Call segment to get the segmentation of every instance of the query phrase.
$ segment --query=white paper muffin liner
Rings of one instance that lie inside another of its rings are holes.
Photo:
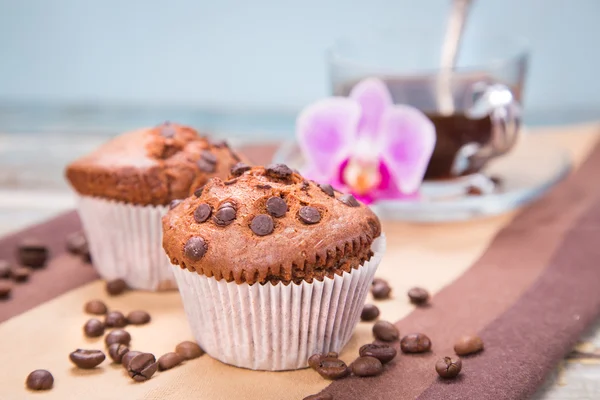
[[[124,279],[131,288],[156,291],[161,290],[176,289],[176,283],[173,276],[172,266],[162,247],[162,217],[169,209],[165,206],[142,206],[129,204],[82,195],[79,199],[79,213],[86,236],[88,240],[94,266],[102,278],[109,280],[119,278]]]
[[[209,355],[227,364],[257,370],[286,370],[299,369],[307,366],[308,357],[318,352],[340,351],[349,340],[358,321],[375,273],[386,247],[385,237],[381,236],[371,245],[374,256],[362,266],[347,273],[311,283],[254,285],[230,283],[183,269],[177,265],[173,266],[186,313],[196,340]]]

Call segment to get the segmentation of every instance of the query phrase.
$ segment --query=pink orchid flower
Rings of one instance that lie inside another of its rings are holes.
[[[368,203],[384,199],[403,199],[416,197],[436,142],[435,126],[419,109],[404,105],[394,105],[390,94],[384,83],[380,79],[370,78],[357,83],[348,98],[338,97],[326,98],[310,105],[301,112],[297,121],[296,132],[306,163],[302,174],[320,183],[328,183],[338,190],[354,194],[359,200]]]

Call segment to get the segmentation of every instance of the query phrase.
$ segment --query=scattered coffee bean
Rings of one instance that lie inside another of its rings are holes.
[[[316,370],[318,367],[320,362],[325,356],[321,353],[317,353],[312,355],[308,358],[307,364],[308,362],[309,367]]]
[[[98,315],[102,315],[106,314],[108,310],[106,305],[105,304],[105,303],[100,300],[91,300],[86,303],[84,307],[84,311],[89,314]]]
[[[121,364],[127,369],[132,358],[139,354],[141,354],[141,352],[137,351],[132,351],[130,350],[122,357]]]
[[[347,365],[341,360],[337,358],[325,357],[321,359],[321,360],[316,370],[322,377],[326,379],[333,380],[339,379],[345,377],[349,372]]]
[[[123,314],[119,311],[111,311],[109,312],[108,312],[105,318],[105,326],[111,328],[121,328],[126,326],[127,324],[127,320]]]
[[[329,184],[320,184],[318,185],[321,190],[329,196],[331,197],[335,197],[335,195],[333,187]]]
[[[30,276],[31,272],[30,272],[29,268],[23,267],[17,267],[12,270],[11,275],[14,281],[17,282],[24,282],[28,280]]]
[[[361,313],[360,317],[362,321],[367,321],[365,322],[376,320],[380,314],[378,307],[372,304],[365,304]]]
[[[380,283],[384,283],[389,286],[389,284],[385,279],[377,277],[375,277],[372,282],[372,286],[373,285]]]
[[[165,354],[158,359],[158,370],[162,371],[170,369],[179,365],[183,362],[183,357],[178,354],[174,352],[170,352]]]
[[[403,337],[401,340],[400,345],[401,350],[405,353],[421,353],[429,351],[431,348],[431,340],[425,334],[419,333],[413,333]]]
[[[26,383],[27,388],[31,390],[47,390],[51,389],[53,385],[54,379],[51,373],[46,370],[39,369],[33,371],[27,376]]]
[[[108,348],[108,352],[111,359],[116,363],[121,363],[123,359],[124,356],[129,352],[129,348],[125,345],[120,343],[112,343]]]
[[[119,343],[128,346],[131,340],[131,335],[126,331],[122,329],[115,329],[109,333],[105,338],[105,343],[107,347],[115,343]]]
[[[182,201],[181,199],[175,199],[171,201],[169,205],[169,209],[171,210],[178,206]]]
[[[444,357],[436,362],[435,368],[437,373],[441,378],[450,379],[455,378],[460,372],[462,368],[462,361],[459,357],[454,359],[449,357]]]
[[[464,336],[459,339],[454,346],[455,353],[460,356],[472,354],[483,350],[484,346],[483,340],[477,335],[467,335],[469,336]]]
[[[375,338],[386,342],[396,341],[399,337],[399,332],[395,325],[387,321],[377,321],[374,325],[372,330]]]
[[[334,400],[334,396],[328,393],[323,393],[321,394],[316,394],[305,397],[303,400]]]
[[[427,303],[429,299],[429,295],[428,291],[422,288],[418,287],[413,287],[415,288],[411,288],[408,292],[408,296],[410,300],[411,303],[418,305],[423,305]]]
[[[207,204],[203,203],[198,206],[194,212],[194,218],[197,223],[202,223],[208,220],[212,213],[212,208]]]
[[[20,243],[18,247],[18,254],[20,263],[25,266],[33,268],[40,268],[44,266],[48,258],[48,254],[49,252],[47,247],[36,240],[32,239],[28,239]]]
[[[149,323],[151,321],[151,317],[150,314],[145,311],[141,310],[134,310],[136,311],[131,311],[127,316],[127,320],[129,324],[136,325],[141,325]]]
[[[0,299],[5,299],[9,298],[12,291],[13,285],[10,281],[1,280],[0,283]]]
[[[299,219],[304,223],[310,225],[318,223],[322,219],[319,211],[317,208],[309,206],[304,206],[300,208],[298,215]]]
[[[90,337],[98,337],[103,335],[105,330],[105,326],[104,325],[100,320],[96,319],[90,319],[85,323],[84,328],[84,332],[85,336]]]
[[[272,233],[274,229],[274,224],[273,220],[271,216],[266,214],[259,214],[254,217],[250,225],[252,232],[258,236],[266,236]]]
[[[100,364],[104,361],[106,357],[104,353],[100,350],[92,350],[78,349],[69,355],[70,360],[79,368],[84,369],[90,369],[94,368]]]
[[[346,194],[339,197],[338,200],[350,207],[358,207],[361,205],[360,204],[352,194]]]
[[[204,189],[204,186],[197,188],[194,192],[194,196],[199,197],[201,197],[202,194]]]
[[[136,381],[140,382],[145,381],[151,378],[153,374],[157,371],[158,367],[158,363],[157,363],[154,355],[150,353],[141,353],[136,355],[129,361],[128,368],[128,372],[130,377]]]
[[[372,343],[361,346],[359,350],[359,354],[361,357],[370,356],[376,358],[383,364],[387,363],[394,359],[397,353],[396,349],[391,346],[384,344],[380,344]]]
[[[388,299],[390,298],[391,291],[392,291],[391,287],[387,284],[388,283],[384,281],[382,282],[378,282],[372,285],[371,291],[374,298],[379,300]]]
[[[217,211],[213,217],[213,222],[220,226],[226,226],[230,224],[235,220],[236,216],[236,210],[235,206],[231,203],[227,202],[220,205]]]
[[[204,352],[199,345],[191,341],[185,341],[180,343],[176,347],[175,352],[185,359],[185,360],[189,360],[197,358],[203,355]]]
[[[121,294],[125,292],[128,288],[128,286],[126,282],[122,279],[113,279],[115,280],[107,281],[106,284],[106,290],[108,294],[112,296],[116,296]]]
[[[248,171],[252,168],[250,166],[242,162],[240,162],[236,164],[231,168],[230,172],[232,176],[240,176],[247,171]]]
[[[67,251],[75,255],[80,255],[87,251],[88,251],[88,245],[87,240],[85,234],[81,231],[69,234],[66,239],[66,247]]]
[[[270,164],[272,165],[268,165],[265,169],[267,175],[274,178],[282,179],[286,179],[290,177],[293,173],[293,172],[287,165],[283,164]]]
[[[362,356],[357,359],[351,364],[351,369],[354,375],[362,377],[376,376],[382,373],[383,367],[381,361],[374,357],[368,356]]]
[[[207,251],[207,245],[203,238],[197,236],[189,238],[184,247],[184,253],[187,258],[193,261],[197,261],[201,259]]]
[[[0,259],[0,279],[2,279],[9,278],[11,274],[11,266],[9,262],[5,260]]]
[[[272,216],[276,218],[280,218],[284,216],[288,209],[286,202],[280,197],[274,196],[267,200],[266,205],[267,212]]]

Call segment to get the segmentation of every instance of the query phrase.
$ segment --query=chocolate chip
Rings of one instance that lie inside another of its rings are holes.
[[[28,239],[20,243],[18,247],[18,254],[20,263],[25,266],[33,268],[39,268],[44,266],[48,258],[49,251],[47,247],[36,240],[32,239]]]
[[[104,323],[106,327],[112,328],[115,327],[124,327],[127,325],[127,321],[124,315],[119,311],[111,311],[106,315]]]
[[[378,307],[372,304],[366,304],[363,308],[362,312],[360,317],[362,321],[367,321],[365,322],[376,320],[380,314]]]
[[[121,363],[126,369],[128,369],[131,359],[137,355],[142,354],[142,353],[138,351],[133,351],[131,350],[124,354],[122,358]]]
[[[408,292],[408,296],[411,302],[412,303],[416,305],[423,305],[427,303],[429,299],[429,294],[425,289],[418,287],[413,287],[415,288],[411,288]]]
[[[372,331],[373,330],[374,337],[382,341],[389,342],[397,340],[399,337],[399,332],[395,325],[387,321],[379,321],[374,324]]]
[[[377,376],[383,372],[383,366],[380,360],[374,357],[368,356],[362,356],[357,359],[351,364],[351,369],[354,375],[361,377]]]
[[[269,198],[266,203],[266,208],[268,213],[274,217],[279,218],[283,217],[286,213],[288,209],[286,202],[280,197],[275,196]]]
[[[229,204],[231,203],[223,203],[219,208],[213,217],[213,222],[220,226],[226,226],[230,224],[235,220],[236,216],[236,209]]]
[[[203,150],[201,154],[201,159],[202,159],[208,163],[213,165],[217,163],[217,156],[208,150]]]
[[[185,341],[180,343],[176,346],[175,352],[180,355],[183,359],[188,360],[194,359],[203,356],[204,352],[199,345],[193,342],[189,341]]]
[[[47,390],[51,389],[53,385],[54,379],[51,373],[46,370],[39,369],[33,371],[27,376],[26,383],[27,388],[31,390]]]
[[[126,331],[122,329],[115,329],[108,334],[105,338],[105,343],[107,347],[115,343],[119,343],[128,346],[131,341],[131,335]]]
[[[79,231],[71,234],[67,236],[66,241],[66,247],[67,251],[73,254],[78,255],[83,254],[88,251],[88,245],[87,240],[83,232]]]
[[[0,280],[0,299],[5,299],[9,298],[12,291],[13,285],[11,282],[2,280],[1,282]]]
[[[251,167],[245,163],[241,162],[240,162],[236,164],[231,168],[230,172],[232,176],[240,176],[251,169]]]
[[[91,300],[86,303],[84,307],[84,311],[89,314],[96,315],[102,315],[106,314],[108,310],[107,307],[104,302],[103,302],[99,300]]]
[[[380,281],[372,285],[371,291],[374,298],[379,300],[388,299],[390,296],[392,288],[384,281]]]
[[[272,217],[266,214],[259,214],[253,218],[250,227],[253,233],[259,236],[264,236],[268,235],[272,233],[274,229],[274,223]]]
[[[197,197],[201,197],[202,194],[204,189],[204,186],[202,186],[198,188],[194,191],[194,195]]]
[[[181,199],[175,199],[171,201],[169,205],[169,209],[171,210],[178,206],[182,201]]]
[[[271,177],[281,179],[286,179],[290,177],[293,173],[292,169],[290,169],[287,165],[283,164],[272,164],[265,167],[266,174]]]
[[[413,333],[403,337],[401,340],[400,345],[402,352],[407,353],[421,353],[429,351],[431,348],[431,340],[425,334],[419,333]]]
[[[184,253],[187,258],[193,261],[198,261],[203,257],[207,250],[207,245],[203,238],[199,237],[192,237],[188,239],[184,247]]]
[[[202,158],[197,161],[197,165],[200,170],[207,173],[212,173],[216,171],[216,165],[207,161]]]
[[[149,323],[151,321],[151,317],[149,313],[145,311],[141,310],[135,310],[130,312],[127,316],[127,320],[129,324],[136,325],[141,325]]]
[[[11,273],[11,266],[9,262],[5,260],[1,259],[0,260],[0,279],[2,279],[9,278]]]
[[[128,286],[126,282],[122,279],[113,279],[115,280],[107,281],[106,284],[106,290],[108,294],[112,296],[116,296],[121,294],[125,292],[128,288]]]
[[[106,357],[104,353],[100,350],[94,350],[78,349],[69,355],[70,360],[79,368],[84,369],[90,369],[94,368],[100,364],[104,361]]]
[[[327,357],[322,358],[316,370],[322,377],[326,379],[333,380],[339,379],[345,377],[349,372],[347,365],[341,360],[337,358]]]
[[[436,362],[435,368],[437,373],[441,378],[450,379],[455,378],[460,372],[462,368],[462,360],[459,358],[444,357]]]
[[[18,267],[14,269],[13,269],[11,273],[12,279],[16,282],[24,282],[28,280],[30,276],[30,271],[28,268],[24,267]]]
[[[303,400],[334,400],[333,395],[332,395],[328,393],[318,393],[320,394],[316,394],[305,397]]]
[[[272,188],[272,186],[268,184],[257,184],[256,187],[258,189],[263,189],[267,190]]]
[[[484,346],[483,340],[477,335],[467,335],[469,336],[464,336],[457,341],[454,347],[456,354],[460,356],[472,354],[483,350]]]
[[[331,197],[335,197],[335,195],[333,187],[329,184],[320,184],[318,185],[321,190],[329,196]]]
[[[382,364],[387,363],[394,359],[397,353],[396,349],[391,346],[384,344],[371,343],[362,346],[359,350],[359,356],[369,356],[377,358]]]
[[[307,361],[308,364],[311,368],[316,370],[318,367],[321,360],[326,356],[321,353],[317,353],[310,356]]]
[[[172,138],[175,136],[176,132],[175,128],[170,122],[166,121],[158,127],[160,135],[166,138]]]
[[[90,337],[98,337],[104,335],[105,328],[104,323],[97,319],[89,319],[85,324],[83,329],[84,331],[85,336]]]
[[[298,215],[300,220],[305,223],[309,225],[318,223],[320,221],[321,217],[318,209],[314,207],[310,206],[304,206],[300,208]]]
[[[129,348],[125,345],[120,343],[112,343],[108,348],[108,352],[111,359],[116,363],[121,363],[123,359],[124,356],[129,352]]]
[[[211,216],[212,212],[212,208],[207,204],[203,203],[198,206],[194,212],[194,218],[197,223],[202,223],[206,221]]]
[[[346,205],[352,207],[358,207],[361,205],[360,204],[352,194],[345,194],[341,196],[337,199]]]
[[[158,363],[157,363],[154,355],[150,353],[141,353],[136,355],[129,361],[128,368],[128,372],[130,377],[136,381],[140,382],[145,381],[151,378],[158,368]]]
[[[183,362],[183,358],[178,354],[174,352],[170,352],[165,354],[158,359],[158,367],[159,371],[167,370],[175,367],[179,365]]]

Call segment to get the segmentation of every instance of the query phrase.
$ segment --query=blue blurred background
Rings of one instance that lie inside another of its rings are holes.
[[[256,134],[282,135],[291,132],[295,113],[308,102],[329,93],[324,52],[339,35],[366,33],[387,26],[421,28],[429,35],[442,36],[450,0],[375,0],[367,1],[317,0],[291,1],[287,0],[221,1],[183,0],[170,1],[114,0],[95,1],[73,0],[0,0],[0,130],[16,131],[60,129],[110,131],[151,124],[164,119],[178,120],[211,129],[236,131],[246,135]],[[533,52],[525,93],[526,121],[530,124],[554,124],[597,119],[600,115],[600,86],[597,75],[600,70],[600,23],[600,0],[475,0],[466,35],[497,34],[523,36],[529,41]]]

